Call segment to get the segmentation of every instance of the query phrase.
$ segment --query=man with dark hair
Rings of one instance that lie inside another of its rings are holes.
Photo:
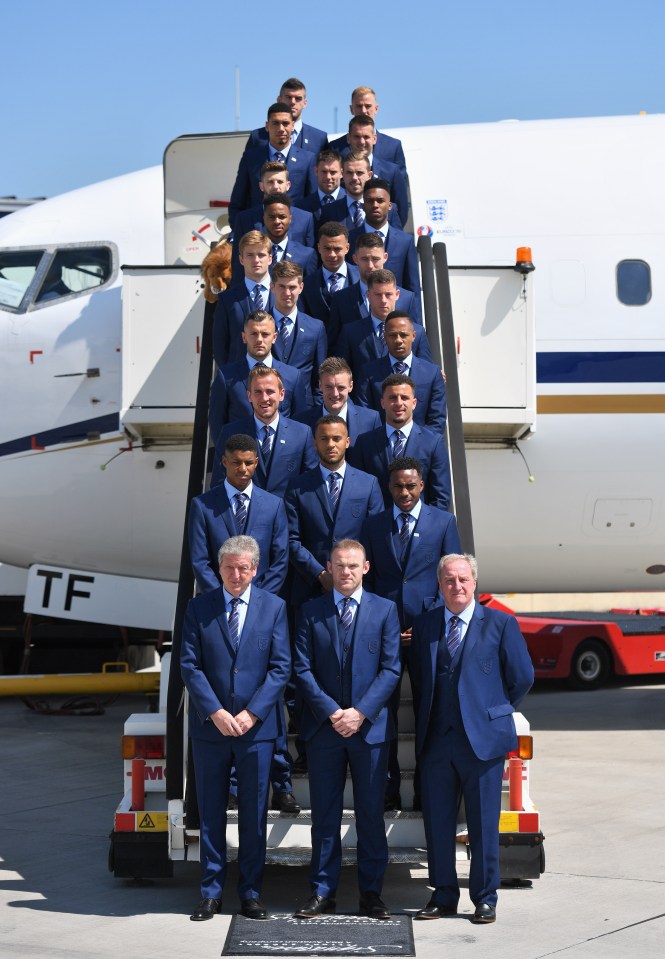
[[[409,668],[409,655],[412,627],[415,617],[431,608],[437,599],[438,587],[435,562],[443,553],[460,551],[461,546],[455,518],[451,513],[426,505],[421,498],[424,487],[422,463],[413,457],[401,457],[388,465],[388,487],[393,504],[383,512],[365,519],[361,537],[371,567],[364,582],[367,589],[396,603],[400,622],[402,666]],[[400,787],[401,777],[396,740],[391,744],[385,809],[401,808]],[[397,730],[400,691],[400,683],[391,700],[391,709]],[[417,772],[414,781],[414,807],[419,808],[420,796]]]
[[[415,244],[412,236],[390,225],[388,219],[391,204],[389,188],[387,182],[381,179],[374,179],[367,182],[364,187],[364,199],[365,221],[363,226],[350,231],[349,238],[351,254],[355,253],[357,238],[364,233],[380,233],[387,254],[386,267],[394,273],[400,286],[411,291],[419,298],[421,289],[418,259]]]
[[[295,914],[300,919],[313,919],[336,910],[336,892],[341,873],[342,850],[340,833],[347,765],[351,772],[357,841],[357,864],[361,914],[380,920],[390,919],[390,912],[381,897],[388,852],[383,813],[383,799],[388,743],[395,735],[387,704],[399,677],[399,626],[394,604],[362,590],[362,577],[368,570],[364,549],[356,540],[344,538],[333,546],[325,568],[331,584],[326,594],[311,601],[299,610],[294,665],[297,688],[303,701],[300,729],[307,748],[312,820],[311,897]]]
[[[320,226],[317,245],[321,265],[316,272],[304,278],[304,284],[300,302],[302,307],[306,312],[322,321],[326,327],[329,345],[337,338],[339,331],[330,324],[331,301],[336,293],[358,282],[359,275],[357,267],[347,262],[345,258],[349,249],[347,228],[342,224],[331,220]]]
[[[352,454],[353,463],[360,469],[377,476],[383,493],[386,509],[392,504],[392,498],[388,485],[388,469],[389,463],[404,456],[410,456],[421,461],[424,486],[423,502],[446,511],[451,500],[451,488],[448,452],[443,436],[413,422],[413,412],[416,406],[415,385],[409,377],[401,374],[392,374],[383,381],[381,405],[385,415],[385,425],[359,437]]]
[[[387,160],[378,158],[373,154],[377,138],[374,121],[369,115],[359,115],[351,118],[347,135],[350,151],[366,155],[370,162],[373,177],[382,179],[387,182],[391,199],[395,203],[402,223],[406,224],[409,217],[409,202],[406,176],[397,165]]]
[[[393,272],[386,269],[378,269],[366,274],[366,298],[369,308],[367,317],[343,324],[334,350],[349,361],[357,381],[363,377],[365,365],[385,356],[388,351],[385,338],[385,324],[389,315],[394,311],[397,303],[405,300],[414,309],[416,301],[412,294],[398,289]],[[432,357],[425,330],[420,323],[415,323],[412,350],[418,357],[431,361]],[[381,242],[379,238],[369,234],[360,238],[357,258],[361,271],[361,283],[364,269],[364,261],[372,259],[371,250],[364,250],[365,244]],[[348,291],[343,291],[334,300],[331,310],[331,324],[341,312],[342,300],[349,300]],[[362,312],[362,308],[358,307],[355,316]],[[347,312],[346,317],[354,315]]]
[[[256,439],[245,434],[232,434],[226,441],[222,458],[226,476],[224,481],[191,500],[189,512],[189,535],[190,557],[197,584],[201,593],[221,586],[217,558],[221,545],[232,536],[249,535],[255,538],[259,546],[260,558],[255,585],[279,595],[285,581],[288,567],[288,529],[284,505],[281,499],[255,486],[252,481],[258,462],[258,448]]]
[[[373,155],[380,160],[387,160],[397,165],[403,174],[406,175],[406,161],[401,141],[380,131],[375,128],[377,138],[373,148]],[[370,86],[359,86],[352,91],[351,98],[350,111],[353,116],[368,115],[376,122],[376,115],[379,109],[375,92]],[[331,143],[331,147],[338,150],[342,153],[349,147],[348,138],[346,134]]]
[[[241,158],[235,183],[231,195],[229,207],[229,224],[234,228],[237,213],[260,203],[262,198],[259,183],[262,166],[268,160],[275,160],[285,163],[291,185],[289,195],[293,198],[303,197],[317,188],[314,172],[315,157],[313,153],[291,144],[291,136],[294,130],[294,122],[290,107],[280,103],[274,103],[269,107],[266,124],[267,144],[248,147]]]
[[[293,241],[289,235],[291,216],[292,201],[288,194],[272,194],[263,200],[263,211],[264,230],[271,242],[271,267],[283,260],[298,263],[306,274],[315,273],[318,264],[315,250]]]
[[[342,158],[337,152],[327,149],[318,154],[316,164],[314,169],[317,180],[317,190],[297,201],[296,206],[311,213],[318,224],[323,209],[345,195],[345,189],[341,186],[342,168]]]
[[[505,755],[518,747],[513,715],[533,683],[534,670],[516,619],[508,613],[480,605],[474,598],[478,576],[476,559],[468,554],[444,554],[437,570],[440,591],[445,604],[415,619],[411,655],[414,698],[417,704],[416,751],[422,774],[422,803],[427,845],[429,884],[434,889],[428,904],[416,914],[417,919],[432,920],[455,915],[460,894],[456,871],[456,824],[460,797],[464,799],[471,857],[468,888],[475,909],[472,922],[480,924],[495,922],[499,880],[499,824]]]
[[[442,433],[446,423],[446,401],[445,386],[441,369],[435,364],[413,354],[413,346],[416,335],[413,322],[405,311],[394,310],[386,317],[384,331],[387,354],[369,363],[364,367],[356,391],[356,397],[359,404],[377,410],[381,410],[382,383],[390,373],[406,374],[415,382],[417,403],[414,413],[414,422]]]
[[[297,263],[283,260],[273,265],[271,287],[275,302],[274,316],[277,327],[277,337],[273,345],[273,352],[277,359],[299,370],[303,377],[308,405],[312,407],[318,394],[318,367],[326,357],[328,345],[325,327],[321,321],[298,309],[298,301],[303,289],[303,270]]]
[[[298,369],[274,358],[271,351],[277,337],[277,333],[274,316],[261,310],[255,310],[246,317],[243,324],[241,343],[246,353],[239,359],[220,367],[217,372],[211,389],[209,413],[209,425],[212,441],[216,443],[220,432],[225,424],[248,416],[252,412],[247,392],[250,372],[257,365],[274,370],[279,374],[283,392],[279,411],[287,417],[297,412],[303,412],[309,405],[304,377]]]
[[[352,372],[348,364],[343,358],[332,356],[324,360],[319,369],[319,389],[323,399],[322,405],[318,404],[295,417],[298,421],[307,424],[313,431],[319,419],[327,415],[339,416],[346,421],[349,437],[348,452],[352,449],[357,437],[362,433],[380,426],[380,417],[376,411],[355,405],[350,397],[353,386]]]
[[[222,586],[191,599],[184,618],[180,663],[181,675],[189,695],[189,722],[200,822],[201,901],[191,917],[193,921],[209,920],[220,911],[226,872],[226,803],[232,766],[237,769],[239,849],[238,854],[238,893],[243,917],[265,921],[268,913],[260,898],[266,850],[267,820],[271,758],[279,729],[278,709],[291,667],[285,603],[282,599],[251,584],[258,572],[259,550],[255,540],[245,535],[229,538],[219,550],[218,563]]]
[[[276,102],[288,106],[291,111],[294,121],[294,128],[290,139],[293,145],[313,153],[318,154],[328,146],[328,140],[327,133],[302,122],[302,114],[307,104],[307,97],[305,85],[299,78],[291,77],[282,83]],[[268,137],[265,128],[259,128],[251,132],[246,149],[252,146],[261,146],[266,144]]]
[[[290,594],[291,603],[296,606],[308,599],[332,588],[332,581],[327,565],[333,545],[339,539],[359,536],[365,516],[383,511],[383,504],[379,485],[375,477],[350,466],[346,461],[349,438],[346,422],[339,416],[327,415],[318,420],[314,430],[314,443],[319,460],[318,465],[292,480],[287,487],[285,499],[289,528],[289,554],[294,573]]]
[[[224,479],[225,471],[221,455],[228,437],[235,433],[245,433],[255,438],[258,444],[259,461],[253,479],[255,485],[282,497],[289,481],[305,470],[312,468],[318,461],[312,444],[311,431],[303,424],[293,421],[279,413],[279,404],[284,398],[284,388],[281,376],[275,369],[262,364],[256,364],[249,372],[247,383],[247,393],[252,409],[252,415],[228,424],[222,429],[217,441],[211,484],[215,485]]]

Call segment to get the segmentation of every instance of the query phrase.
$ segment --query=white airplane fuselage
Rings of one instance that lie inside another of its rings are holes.
[[[665,187],[662,176],[665,116],[521,122],[397,130],[407,152],[414,228],[446,242],[450,265],[512,265],[517,246],[533,249],[537,364],[535,431],[521,446],[535,483],[517,452],[504,444],[467,444],[476,552],[483,590],[533,592],[665,589],[665,351],[662,279],[665,274]],[[40,564],[171,582],[177,578],[183,529],[189,449],[130,449],[121,421],[121,263],[164,264],[164,199],[161,167],[68,193],[9,216],[0,222],[0,252],[105,244],[113,251],[113,274],[98,291],[15,307],[0,306],[0,561],[24,567]],[[617,266],[629,260],[649,265],[651,298],[643,305],[625,305],[617,296]],[[185,229],[180,262],[199,263],[207,249]],[[212,238],[217,210],[211,209],[207,223]],[[502,380],[501,362],[490,375]]]

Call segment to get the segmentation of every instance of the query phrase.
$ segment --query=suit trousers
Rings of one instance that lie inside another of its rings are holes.
[[[456,907],[460,893],[456,871],[456,831],[457,813],[460,797],[464,798],[471,856],[469,880],[469,893],[473,904],[485,903],[496,906],[499,877],[499,824],[504,756],[483,761],[477,758],[463,730],[450,728],[444,733],[430,729],[420,756],[421,794],[428,855],[429,885],[435,889],[431,900],[440,905]]]
[[[387,769],[388,743],[368,744],[359,733],[347,738],[340,736],[328,721],[306,742],[309,776],[312,823],[312,856],[310,868],[310,881],[313,893],[324,896],[334,895],[340,878],[342,851],[340,831],[344,804],[343,797],[348,765],[352,777],[357,843],[358,884],[361,894],[372,891],[380,894],[388,861],[388,850],[384,819],[384,797]]]
[[[230,774],[233,766],[237,769],[238,791],[239,867],[238,892],[240,900],[260,897],[266,850],[266,829],[271,761],[275,741],[247,741],[242,737],[220,736],[218,742],[196,739],[192,740],[200,826],[201,898],[221,898],[226,874],[226,846],[227,804]]]

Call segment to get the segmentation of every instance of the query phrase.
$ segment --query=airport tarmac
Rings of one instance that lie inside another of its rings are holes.
[[[573,692],[558,684],[540,684],[523,704],[535,737],[531,792],[542,813],[547,872],[528,889],[500,890],[497,924],[478,927],[468,922],[473,910],[464,887],[457,918],[413,924],[417,959],[464,957],[507,959],[662,957],[665,945],[665,680],[635,679],[593,692]],[[122,782],[119,743],[124,716],[143,707],[137,697],[122,697],[98,717],[43,716],[30,712],[19,700],[0,700],[2,739],[0,746],[0,955],[5,959],[202,959],[220,955],[236,902],[234,866],[231,871],[224,913],[209,922],[192,924],[187,917],[198,901],[198,864],[180,864],[174,879],[139,884],[114,879],[107,869],[108,835]],[[426,869],[402,865],[389,867],[383,896],[395,912],[415,911],[427,902]],[[308,896],[306,868],[267,867],[263,899],[273,912],[288,913]],[[355,870],[348,868],[338,895],[339,912],[357,911]]]

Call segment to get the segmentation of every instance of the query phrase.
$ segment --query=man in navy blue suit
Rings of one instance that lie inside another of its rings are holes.
[[[395,736],[387,704],[399,677],[399,627],[395,604],[362,590],[362,578],[368,567],[362,544],[347,538],[335,544],[326,568],[332,587],[324,596],[314,599],[299,610],[294,664],[297,688],[303,702],[300,728],[307,747],[312,820],[311,897],[294,915],[307,920],[335,911],[342,856],[340,835],[347,764],[351,771],[357,839],[357,863],[361,913],[375,919],[390,919],[390,913],[381,897],[388,852],[383,815],[383,798],[388,742]]]
[[[241,335],[246,317],[255,310],[260,309],[270,313],[274,305],[270,287],[269,269],[271,262],[271,243],[268,237],[258,231],[250,231],[239,239],[239,257],[246,276],[219,295],[214,315],[213,328],[213,350],[215,361],[220,367],[229,362],[242,359],[244,352]]]
[[[332,356],[324,360],[319,369],[319,386],[323,401],[322,405],[317,405],[294,417],[300,422],[307,424],[314,431],[316,424],[321,417],[328,415],[339,416],[346,421],[349,438],[348,456],[358,436],[381,425],[380,415],[375,411],[355,405],[349,396],[353,388],[352,372],[348,364],[343,358]]]
[[[317,190],[296,201],[295,206],[301,210],[310,212],[318,225],[323,211],[330,205],[334,205],[337,200],[345,196],[345,189],[341,186],[342,168],[342,158],[337,152],[327,149],[318,154],[314,170],[317,181]]]
[[[288,194],[273,194],[264,199],[264,229],[271,242],[271,267],[283,260],[298,263],[306,274],[314,273],[318,266],[318,262],[315,250],[293,241],[289,233],[291,220],[291,200]]]
[[[363,269],[361,265],[361,285],[355,291],[343,291],[334,297],[331,309],[331,324],[341,317],[341,330],[334,347],[336,353],[345,357],[352,367],[357,382],[364,376],[364,366],[387,354],[388,350],[385,339],[385,324],[390,314],[394,312],[397,302],[406,304],[408,313],[413,321],[416,301],[412,293],[398,289],[393,272],[386,269],[377,269],[367,275],[365,296],[361,299]],[[431,361],[432,357],[425,330],[420,323],[414,323],[415,334],[411,351],[420,358]],[[380,242],[380,238],[369,234],[360,238],[359,243],[366,244]],[[364,261],[365,249],[360,247],[356,257],[359,264]]]
[[[397,165],[404,175],[406,175],[406,163],[403,148],[400,140],[376,130],[377,138],[373,152],[377,158],[389,161]],[[376,115],[379,109],[375,91],[369,86],[359,86],[352,91],[351,98],[350,111],[353,116],[368,115],[376,122]],[[349,146],[347,136],[344,135],[331,143],[331,147],[343,153]]]
[[[385,425],[361,436],[356,443],[351,458],[354,465],[363,470],[377,476],[384,496],[385,508],[391,506],[392,500],[388,486],[388,463],[405,455],[419,460],[423,466],[424,502],[440,509],[447,510],[451,499],[451,489],[448,451],[443,436],[413,422],[413,414],[416,404],[415,385],[409,377],[402,374],[392,374],[384,380],[381,403],[385,418]]]
[[[235,221],[234,238],[232,253],[232,274],[235,283],[244,275],[239,260],[239,240],[248,232],[255,229],[265,233],[263,200],[259,205],[238,213]],[[266,161],[262,168],[259,186],[264,198],[275,193],[284,194],[289,192],[290,184],[285,164],[275,161]],[[313,248],[315,244],[315,231],[313,214],[292,205],[289,232],[290,239],[304,246]]]
[[[372,178],[372,171],[368,157],[363,153],[350,152],[345,155],[342,162],[342,176],[346,195],[329,204],[322,208],[320,218],[320,225],[330,220],[343,223],[349,231],[355,227],[360,227],[365,223],[364,200],[364,184]],[[399,229],[403,226],[395,205],[391,205],[388,216],[388,222]]]
[[[258,462],[258,447],[255,439],[245,434],[234,434],[227,439],[222,459],[226,475],[225,481],[191,500],[188,519],[190,558],[199,590],[203,593],[221,586],[217,560],[219,549],[226,540],[236,535],[252,535],[259,545],[260,558],[255,585],[277,595],[283,588],[288,568],[288,527],[284,505],[281,499],[255,486],[252,481]]]
[[[474,598],[478,573],[474,556],[449,553],[440,560],[438,571],[439,587],[445,603],[414,621],[412,648],[412,679],[417,706],[416,753],[420,761],[423,814],[427,841],[429,882],[434,891],[427,905],[415,916],[420,919],[435,919],[456,914],[460,892],[455,867],[457,809],[461,792],[464,799],[471,855],[468,892],[476,910],[471,920],[476,923],[495,922],[499,871],[499,826],[504,756],[518,746],[513,715],[533,683],[534,672],[527,648],[514,616],[478,604]]]
[[[327,355],[328,344],[325,327],[321,321],[298,309],[298,301],[303,289],[303,270],[297,263],[283,260],[273,266],[271,286],[275,304],[273,313],[278,332],[271,351],[278,360],[300,370],[305,384],[306,400],[310,407],[320,395],[318,391],[318,368]]]
[[[316,179],[314,173],[315,154],[291,144],[291,135],[294,129],[294,122],[289,107],[279,103],[274,103],[269,107],[266,125],[268,136],[268,144],[247,148],[241,158],[229,205],[229,224],[234,228],[237,213],[260,203],[262,198],[259,183],[262,165],[268,160],[275,160],[285,163],[291,185],[289,194],[293,199],[304,196],[316,189]]]
[[[328,146],[328,140],[327,133],[303,122],[301,116],[307,104],[307,98],[305,85],[301,80],[291,77],[282,84],[276,102],[289,106],[294,120],[294,128],[291,137],[292,144],[297,147],[318,154]],[[258,128],[250,134],[246,149],[251,146],[266,145],[268,138],[266,128]]]
[[[253,411],[248,396],[250,371],[257,365],[272,368],[280,375],[284,394],[279,407],[281,413],[287,417],[307,409],[310,404],[304,376],[298,369],[273,357],[271,352],[278,336],[274,316],[261,310],[255,310],[245,318],[242,333],[242,343],[246,351],[244,356],[236,362],[226,364],[218,369],[211,390],[209,410],[209,427],[212,441],[216,444],[221,430],[225,424],[247,417]]]
[[[347,136],[351,152],[366,154],[370,162],[373,178],[381,178],[388,183],[390,196],[398,211],[402,223],[406,225],[409,218],[409,202],[407,182],[406,177],[397,165],[385,159],[380,159],[374,155],[374,150],[377,139],[374,122],[372,118],[366,115],[358,115],[351,118]]]
[[[365,222],[361,228],[354,228],[349,235],[351,255],[355,252],[357,239],[363,233],[380,233],[387,254],[386,267],[395,274],[399,286],[413,292],[419,297],[421,289],[417,251],[412,236],[390,225],[388,218],[391,203],[388,187],[385,180],[376,179],[366,182],[364,189],[364,200]]]
[[[357,267],[347,262],[345,258],[349,248],[347,227],[332,220],[321,225],[318,236],[317,248],[322,265],[315,272],[304,279],[303,291],[300,300],[300,305],[304,311],[322,321],[325,327],[329,344],[335,341],[339,333],[338,329],[333,328],[330,322],[331,302],[334,294],[358,282],[359,275]]]
[[[393,501],[390,508],[365,520],[361,536],[371,566],[364,582],[367,589],[396,603],[400,622],[401,638],[402,668],[410,669],[409,657],[412,627],[415,617],[428,610],[436,602],[438,591],[436,564],[441,555],[461,550],[461,545],[455,517],[450,513],[425,504],[421,498],[424,487],[421,461],[411,457],[401,457],[388,465],[388,488]],[[401,808],[400,786],[401,777],[396,740],[391,745],[385,803],[386,810]],[[391,709],[397,730],[401,683],[391,698]],[[420,808],[419,776],[417,769],[414,781],[414,808]]]
[[[413,346],[416,335],[413,322],[405,311],[395,310],[388,315],[385,322],[384,335],[387,351],[386,355],[367,364],[363,369],[355,394],[358,404],[377,410],[381,409],[382,384],[385,378],[393,372],[408,375],[415,382],[417,403],[414,413],[414,422],[443,433],[446,422],[446,402],[445,385],[440,367],[413,354]]]
[[[271,759],[279,727],[277,709],[290,672],[291,665],[285,601],[252,585],[259,563],[259,547],[252,537],[240,536],[225,541],[217,556],[223,587],[201,594],[189,602],[183,626],[180,669],[190,700],[188,733],[191,738],[200,821],[201,902],[190,918],[195,921],[208,920],[220,911],[226,870],[226,803],[231,769],[235,764],[238,780],[239,877],[237,886],[243,917],[267,920],[267,911],[260,899],[266,847],[266,829]]]
[[[259,461],[253,480],[256,485],[278,496],[283,496],[289,481],[304,471],[312,468],[318,461],[309,428],[280,414],[279,405],[284,397],[283,381],[276,370],[264,365],[257,364],[250,372],[248,378],[248,393],[252,411],[251,416],[227,424],[221,431],[216,446],[211,485],[216,485],[224,479],[225,471],[221,456],[228,437],[236,433],[244,433],[257,439],[259,450]]]
[[[306,600],[332,588],[332,581],[327,566],[332,547],[338,539],[359,537],[365,517],[382,511],[383,505],[380,489],[376,478],[350,466],[346,461],[349,438],[346,422],[340,416],[324,416],[317,422],[314,432],[314,442],[319,461],[318,465],[293,480],[287,488],[285,502],[289,527],[289,554],[294,573],[290,594],[291,603],[296,607]]]

